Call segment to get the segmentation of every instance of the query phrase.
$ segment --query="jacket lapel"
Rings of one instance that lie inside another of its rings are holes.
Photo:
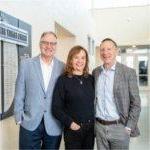
[[[53,62],[53,66],[50,80],[49,81],[48,87],[46,92],[47,94],[47,91],[52,91],[48,89],[52,88],[53,85],[54,87],[55,80],[55,76],[57,76],[57,60],[54,56]]]
[[[102,67],[101,66],[98,68],[97,69],[95,72],[95,81],[97,84],[99,76],[100,75],[102,71]]]
[[[40,60],[39,56],[38,56],[33,59],[35,60],[34,63],[36,70],[39,80],[41,86],[45,94],[44,82],[41,68]]]
[[[114,80],[114,84],[113,88],[114,98],[118,112],[120,113],[118,114],[122,114],[121,111],[122,113],[121,109],[120,104],[121,106],[121,102],[120,99],[116,98],[118,97],[118,92],[119,84],[122,84],[120,83],[122,79],[122,75],[123,73],[121,68],[120,63],[117,62],[116,64],[115,73]]]
[[[96,70],[94,75],[95,81],[95,90],[96,88],[97,90],[98,85],[98,83],[99,75],[100,75],[102,71],[102,67],[100,65]],[[96,89],[95,92],[96,94],[97,92],[97,91]]]
[[[114,81],[113,90],[115,95],[116,90],[117,92],[118,86],[120,83],[121,78],[120,80],[121,74],[121,70],[120,65],[117,61],[115,69]]]

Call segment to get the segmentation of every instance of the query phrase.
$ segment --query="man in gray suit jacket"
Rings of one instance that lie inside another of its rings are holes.
[[[19,147],[21,149],[58,149],[60,144],[61,138],[61,126],[59,122],[52,115],[51,110],[52,96],[55,83],[57,79],[62,73],[64,68],[64,64],[60,61],[54,57],[55,51],[56,51],[57,39],[56,34],[50,31],[48,32],[44,32],[41,36],[40,42],[40,46],[41,54],[38,56],[33,58],[27,59],[21,62],[16,82],[16,85],[14,101],[14,113],[15,119],[17,124],[20,124]]]
[[[95,129],[96,133],[97,147],[99,150],[112,149],[129,149],[130,136],[139,136],[139,130],[137,124],[139,117],[141,109],[140,102],[139,92],[137,84],[136,74],[134,70],[124,65],[119,63],[116,61],[117,51],[117,46],[116,42],[111,39],[107,38],[101,42],[100,47],[100,55],[104,65],[98,67],[93,71],[93,75],[95,79],[96,100],[95,100],[96,120]]]

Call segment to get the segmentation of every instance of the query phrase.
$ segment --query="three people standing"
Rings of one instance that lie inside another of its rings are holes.
[[[41,54],[38,56],[21,62],[16,82],[16,87],[14,101],[14,112],[16,123],[20,125],[19,148],[22,149],[59,149],[61,138],[62,129],[64,129],[64,133],[65,149],[93,149],[94,145],[94,122],[95,124],[95,130],[98,150],[111,149],[129,149],[130,136],[136,136],[140,134],[137,125],[141,108],[140,101],[139,92],[136,79],[136,74],[134,70],[116,61],[117,51],[117,43],[111,39],[107,38],[102,41],[100,45],[100,55],[104,65],[102,65],[93,70],[93,76],[89,74],[89,70],[88,66],[89,60],[87,51],[81,46],[74,46],[69,52],[65,69],[63,63],[56,58],[54,56],[56,50],[57,40],[57,36],[52,32],[45,32],[41,35],[40,42],[40,46]],[[94,103],[95,105],[95,111],[94,108]]]

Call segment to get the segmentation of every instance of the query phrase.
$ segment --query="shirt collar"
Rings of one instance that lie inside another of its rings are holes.
[[[40,54],[39,58],[40,56],[40,63],[43,65],[50,66],[48,67],[53,66],[54,60],[53,62],[53,58],[50,64],[46,64],[42,59]]]
[[[116,61],[113,66],[109,69],[107,70],[112,71],[110,70],[115,71],[116,67]],[[103,71],[106,71],[106,68],[105,70],[104,65],[101,66]]]

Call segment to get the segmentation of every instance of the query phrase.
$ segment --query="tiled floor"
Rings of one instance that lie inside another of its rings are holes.
[[[137,138],[133,138],[131,139],[130,148],[132,150],[150,150],[150,97],[150,91],[146,91],[148,92],[140,92],[142,103],[142,110],[139,122],[139,126],[141,131],[141,136],[140,136]],[[18,133],[19,129],[17,125],[15,123],[13,117],[11,117],[7,119],[0,122],[0,129],[1,127],[0,134],[0,150],[10,150],[17,149],[18,147]],[[63,144],[63,140],[62,142],[61,147],[62,150],[64,148]]]

